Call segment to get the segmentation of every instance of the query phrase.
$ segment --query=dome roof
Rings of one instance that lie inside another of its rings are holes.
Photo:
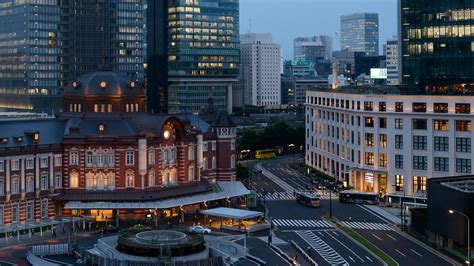
[[[86,74],[81,76],[74,80],[70,81],[65,90],[65,96],[79,97],[88,96],[135,96],[144,94],[144,90],[141,83],[125,75],[114,72],[94,72],[96,73]]]

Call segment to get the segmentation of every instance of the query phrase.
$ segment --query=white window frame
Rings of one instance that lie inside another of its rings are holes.
[[[149,149],[148,154],[148,164],[150,165],[154,165],[155,163],[156,152],[155,152],[154,148],[150,148],[152,149]]]
[[[59,167],[62,166],[62,156],[60,155],[55,155],[54,158],[54,165],[55,167]]]
[[[19,210],[20,212],[18,203],[12,203],[11,208],[11,213],[12,223],[14,224],[18,224],[19,222],[19,215],[20,217]]]
[[[0,160],[0,172],[4,172],[5,170],[5,162],[2,160]]]
[[[62,186],[62,173],[58,172],[54,174],[54,188],[61,188]]]
[[[193,146],[189,146],[188,149],[188,160],[191,160],[189,161],[195,160],[195,147]]]
[[[40,160],[40,168],[48,168],[49,164],[49,158],[47,157],[41,157]]]
[[[195,170],[194,165],[189,165],[188,168],[188,181],[192,182],[193,180],[194,182],[195,176]]]
[[[126,176],[125,180],[126,184],[125,183],[126,187],[127,188],[133,188],[134,186],[135,177],[134,172],[130,171],[128,172],[126,172]]]
[[[26,220],[29,221],[33,221],[35,219],[34,214],[35,214],[34,209],[34,201],[27,201],[26,204]]]
[[[25,168],[29,170],[34,169],[34,159],[32,158],[27,158],[25,161]]]
[[[27,193],[34,192],[34,175],[30,175],[26,176],[26,191]]]
[[[236,160],[235,155],[232,155],[231,158],[231,169],[236,168]]]
[[[48,217],[49,208],[49,204],[48,199],[42,199],[41,202],[40,206],[41,210],[40,211],[41,219],[47,219]]]
[[[212,159],[211,169],[216,169],[217,167],[217,160],[215,156],[213,156]]]
[[[78,165],[79,161],[79,152],[75,150],[71,150],[73,151],[70,151],[70,165],[74,166]]]
[[[134,165],[135,161],[134,151],[132,150],[128,150],[126,151],[125,152],[125,165],[132,166],[130,165]]]
[[[11,180],[11,194],[14,195],[20,194],[20,178],[18,177],[12,177]]]
[[[212,141],[212,151],[216,151],[217,147],[217,142],[216,141]]]
[[[49,179],[49,175],[46,173],[41,173],[40,176],[40,190],[48,190],[49,188],[49,183],[48,185]]]
[[[203,170],[208,170],[208,162],[209,164],[208,159],[206,155],[204,158],[203,156]]]
[[[0,226],[4,225],[4,206],[0,206]]]
[[[156,183],[155,181],[156,179],[156,174],[154,170],[150,170],[148,174],[148,186],[151,187],[155,187]]]
[[[203,151],[206,152],[208,151],[208,145],[209,147],[208,142],[203,142]]]
[[[0,178],[0,196],[4,196],[5,194],[5,187],[4,189],[5,184],[5,180],[4,178]]]
[[[235,150],[236,146],[236,144],[235,140],[231,140],[231,149],[232,151]]]
[[[20,163],[18,159],[13,159],[15,160],[11,160],[11,171],[16,171],[20,170]]]

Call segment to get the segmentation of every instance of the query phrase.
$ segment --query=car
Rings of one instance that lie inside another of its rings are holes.
[[[209,234],[211,233],[211,229],[203,227],[203,226],[198,225],[196,226],[192,226],[189,228],[189,232],[193,233],[202,234]]]

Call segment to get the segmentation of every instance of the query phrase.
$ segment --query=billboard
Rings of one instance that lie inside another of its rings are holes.
[[[371,80],[372,79],[387,79],[387,69],[385,68],[371,68],[370,73]]]

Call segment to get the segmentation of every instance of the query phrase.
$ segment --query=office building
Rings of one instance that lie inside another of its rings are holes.
[[[13,1],[1,0],[0,5],[0,110],[34,111],[38,112],[57,113],[61,108],[63,90],[67,80],[75,76],[100,70],[108,70],[123,73],[140,80],[144,77],[143,65],[144,61],[144,31],[143,26],[144,0],[120,0],[94,1],[90,0],[62,2],[54,1]]]
[[[221,112],[213,123],[209,124],[194,115],[164,115],[147,113],[145,89],[138,80],[113,72],[98,72],[84,75],[70,81],[65,89],[64,100],[65,111],[54,118],[43,118],[0,121],[0,222],[6,241],[16,233],[26,233],[31,229],[61,224],[65,221],[82,221],[83,226],[90,222],[109,222],[119,226],[121,221],[142,220],[148,215],[158,218],[166,214],[200,210],[201,203],[225,199],[248,194],[242,183],[234,181],[237,153],[235,144],[236,128],[226,111]]]
[[[232,84],[238,79],[240,58],[238,45],[239,41],[239,0],[202,0],[198,1],[148,1],[147,20],[148,92],[148,107],[151,112],[199,112],[207,105],[209,98],[213,99],[214,104],[217,109],[227,109],[232,112]]]
[[[307,92],[306,101],[306,128],[308,132],[306,142],[306,164],[341,181],[359,191],[380,193],[387,196],[388,202],[401,197],[426,197],[426,181],[434,177],[456,176],[472,174],[472,164],[474,157],[472,150],[472,141],[474,134],[472,129],[473,117],[472,101],[464,96],[446,96],[441,98],[437,96],[401,94],[396,88],[348,87],[331,90],[316,89]]]
[[[310,63],[305,60],[294,63],[291,61],[284,61],[284,73],[281,78],[281,90],[282,104],[297,105],[302,105],[305,103],[305,99],[306,91],[310,89],[321,87],[328,87],[328,80],[325,78],[320,78]]]
[[[392,40],[388,40],[386,44],[384,44],[384,54],[386,58],[387,78],[386,84],[390,86],[394,86],[399,85],[400,73],[399,61],[400,53],[399,51],[398,40],[396,39]]]
[[[345,15],[341,16],[341,33],[340,31],[341,47],[342,50],[348,50],[358,52],[363,52],[367,55],[374,56],[379,55],[379,18],[377,13],[355,13],[353,14]]]
[[[315,36],[311,37],[298,37],[294,39],[294,61],[306,60],[316,64],[317,60],[331,59],[333,48],[333,41],[332,37],[328,36]]]
[[[442,0],[421,1],[399,0],[399,35],[403,57],[402,62],[403,84],[413,87],[421,94],[474,94],[474,13],[474,3],[470,1]]]
[[[244,89],[244,103],[247,105],[260,106],[277,105],[281,104],[281,50],[280,45],[273,43],[272,34],[243,34],[240,38],[241,42],[240,46],[242,75],[242,82]]]

